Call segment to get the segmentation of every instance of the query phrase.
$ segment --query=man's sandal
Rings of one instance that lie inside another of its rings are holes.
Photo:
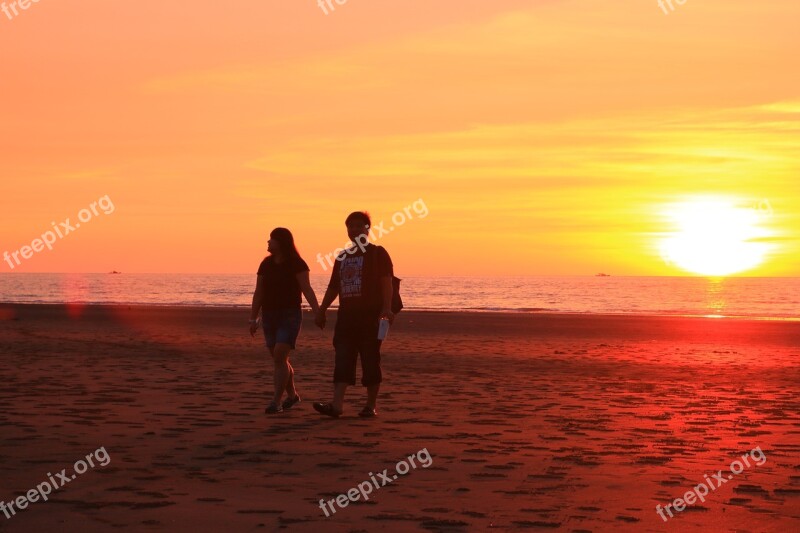
[[[332,404],[328,403],[315,402],[312,407],[319,413],[330,417],[337,418],[341,416],[342,412],[335,409]]]

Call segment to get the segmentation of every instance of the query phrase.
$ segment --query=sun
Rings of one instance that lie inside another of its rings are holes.
[[[762,264],[769,250],[768,244],[762,241],[770,235],[763,225],[765,210],[743,207],[734,200],[710,198],[697,198],[668,207],[666,214],[671,220],[675,229],[663,239],[660,246],[662,256],[666,261],[694,274],[709,276],[726,276],[750,270]]]

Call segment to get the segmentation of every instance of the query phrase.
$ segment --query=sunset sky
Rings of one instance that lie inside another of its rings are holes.
[[[323,272],[314,259],[345,243],[344,217],[352,210],[366,209],[390,228],[392,214],[422,199],[429,215],[411,219],[381,239],[401,275],[591,275],[601,271],[619,275],[680,275],[686,272],[665,261],[658,244],[674,228],[673,207],[697,198],[721,199],[758,213],[758,241],[769,249],[764,262],[746,275],[800,276],[800,76],[798,69],[800,3],[795,0],[689,0],[666,15],[654,0],[348,0],[326,16],[313,0],[164,1],[42,0],[10,19],[0,11],[1,85],[0,173],[0,253],[15,251],[106,194],[116,207],[16,267],[13,272],[164,272],[255,273],[271,228],[290,227],[313,273]]]

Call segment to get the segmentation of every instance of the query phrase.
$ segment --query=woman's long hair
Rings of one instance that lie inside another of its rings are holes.
[[[270,234],[270,238],[275,239],[279,244],[281,252],[286,259],[301,259],[300,254],[296,247],[292,233],[286,228],[279,227],[274,229]]]

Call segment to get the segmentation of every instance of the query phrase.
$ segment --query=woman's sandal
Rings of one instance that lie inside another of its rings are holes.
[[[271,402],[267,408],[265,409],[265,413],[268,414],[275,414],[283,412],[283,407],[275,402]]]
[[[297,403],[301,401],[299,394],[292,399],[287,397],[283,402],[282,405],[283,409],[289,409],[295,405]]]
[[[331,403],[327,403],[316,402],[312,405],[314,409],[321,414],[335,418],[338,418],[343,413],[340,411],[336,411]]]

